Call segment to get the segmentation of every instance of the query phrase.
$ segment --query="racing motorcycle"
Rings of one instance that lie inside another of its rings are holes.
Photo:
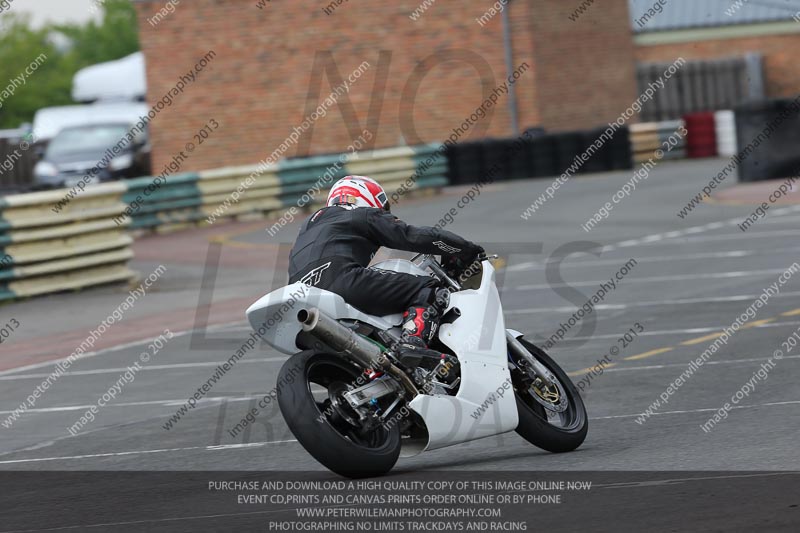
[[[528,442],[550,452],[569,452],[579,447],[587,436],[588,420],[584,404],[573,383],[555,361],[516,330],[506,329],[491,257],[483,255],[465,272],[457,273],[445,269],[435,256],[420,254],[410,260],[392,259],[371,266],[388,274],[402,272],[436,277],[448,288],[438,331],[427,349],[407,343],[401,327],[402,315],[370,316],[349,305],[338,295],[299,281],[265,295],[247,309],[249,323],[269,345],[290,356],[278,373],[277,398],[281,413],[297,441],[321,464],[341,476],[356,478],[378,476],[391,470],[400,456],[408,456],[514,430]]]

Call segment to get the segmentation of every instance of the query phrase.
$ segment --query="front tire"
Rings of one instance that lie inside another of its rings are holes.
[[[331,404],[331,399],[316,399],[311,387],[330,392],[340,390],[359,379],[361,374],[355,366],[334,355],[308,350],[294,355],[286,361],[279,372],[278,383],[282,384],[278,389],[278,401],[281,412],[289,428],[300,444],[320,463],[337,474],[351,478],[359,478],[383,475],[390,471],[398,459],[401,447],[400,433],[397,424],[388,430],[384,425],[368,431],[359,428],[338,414]]]
[[[560,383],[567,397],[567,409],[562,413],[551,413],[555,416],[549,417],[547,409],[533,398],[534,393],[529,390],[517,390],[519,383],[515,379],[515,396],[519,418],[519,422],[516,432],[532,444],[547,451],[558,453],[573,451],[579,447],[585,439],[588,431],[588,418],[585,407],[576,388],[567,375],[554,360],[542,350],[521,337],[519,342],[541,363],[553,374]],[[554,425],[552,421],[557,414],[561,425]]]

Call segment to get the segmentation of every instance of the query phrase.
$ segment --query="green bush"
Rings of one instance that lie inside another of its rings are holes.
[[[129,0],[105,0],[100,7],[102,11],[102,19],[100,23],[92,21],[82,25],[50,24],[40,29],[31,29],[29,17],[11,11],[0,16],[0,123],[0,128],[17,128],[22,122],[31,122],[35,112],[40,108],[72,104],[71,94],[72,78],[79,69],[94,64],[121,58],[139,50],[138,32],[135,8]],[[24,76],[25,71],[42,53],[44,58],[36,71],[29,75],[23,84],[13,89],[14,94],[4,98],[2,93],[14,80]]]

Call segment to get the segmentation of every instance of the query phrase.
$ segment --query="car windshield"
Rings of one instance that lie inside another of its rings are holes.
[[[47,156],[56,156],[69,153],[91,151],[102,151],[115,145],[125,138],[129,128],[121,124],[102,125],[87,127],[63,129],[51,141],[47,149]]]

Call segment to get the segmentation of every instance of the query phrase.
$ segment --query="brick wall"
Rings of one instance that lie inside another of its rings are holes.
[[[784,34],[752,37],[709,40],[685,43],[674,43],[658,45],[638,46],[636,50],[637,61],[646,62],[671,62],[681,55],[688,60],[710,59],[744,55],[749,52],[758,52],[763,53],[765,90],[766,96],[771,98],[795,96],[800,90],[800,69],[797,65],[796,52],[800,47],[800,34]]]
[[[601,125],[616,119],[637,97],[634,50],[630,28],[627,1],[605,1],[594,4],[575,20],[570,19],[580,0],[537,0],[531,31],[535,37],[535,59],[537,67],[537,95],[541,103],[541,122],[548,129],[576,129]]]
[[[345,1],[328,15],[323,10],[326,2],[293,2],[272,0],[259,9],[255,0],[184,0],[155,26],[147,23],[166,2],[145,0],[137,2],[142,49],[146,56],[149,104],[154,104],[211,49],[216,55],[207,68],[151,122],[155,173],[178,153],[211,118],[221,126],[193,152],[181,171],[259,162],[275,150],[338,83],[329,76],[334,69],[344,79],[365,60],[371,65],[348,92],[285,153],[285,157],[343,151],[364,128],[371,128],[376,147],[444,141],[481,103],[483,96],[506,79],[500,13],[481,26],[477,21],[492,5],[488,2],[437,0],[415,21],[409,18],[422,0],[401,0],[390,2]],[[612,120],[636,97],[626,0],[609,0],[578,22],[568,20],[569,11],[560,0],[514,1],[509,10],[514,42],[513,64],[527,63],[529,67],[516,84],[519,125],[523,128],[542,124],[551,129],[591,127]],[[507,96],[501,96],[493,113],[480,120],[463,139],[489,136],[506,137],[512,135]],[[420,65],[430,66],[427,76],[415,76]],[[416,89],[416,100],[409,96]]]

